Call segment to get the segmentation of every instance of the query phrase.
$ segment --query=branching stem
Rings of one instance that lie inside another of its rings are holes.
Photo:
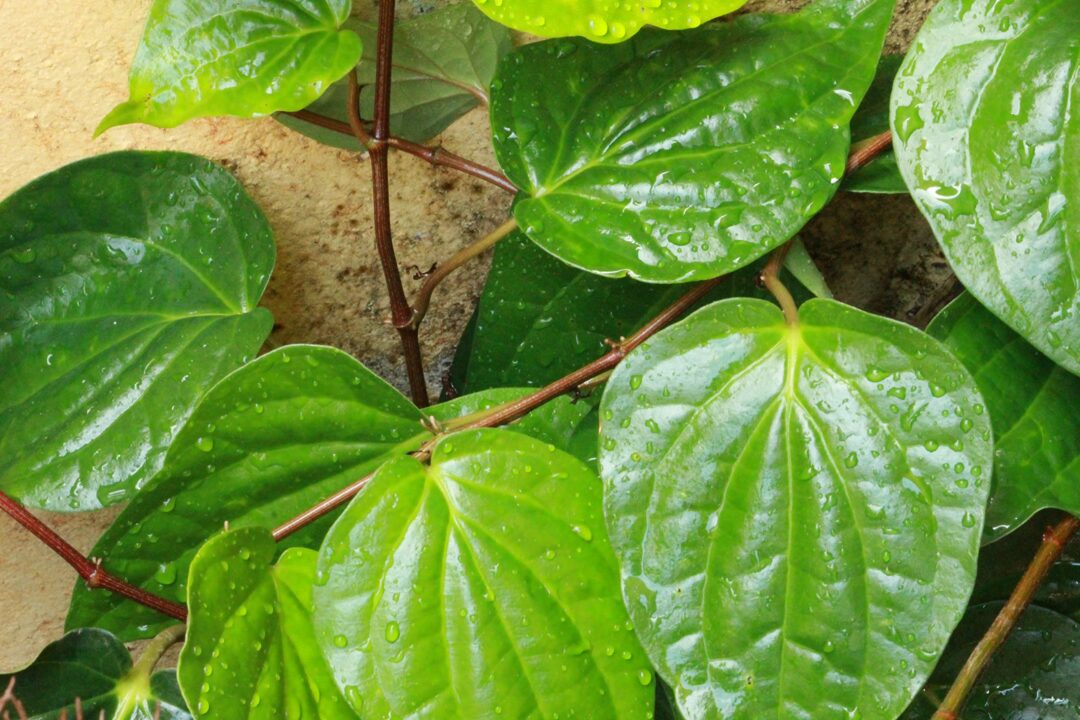
[[[11,517],[32,533],[72,567],[85,582],[89,589],[105,589],[185,623],[188,612],[184,606],[153,594],[125,582],[105,571],[99,562],[95,562],[87,558],[13,498],[0,491],[0,508]]]

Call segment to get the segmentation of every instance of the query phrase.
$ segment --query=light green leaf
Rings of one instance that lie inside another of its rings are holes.
[[[745,4],[746,0],[703,0],[689,4],[678,0],[646,0],[629,3],[614,3],[603,0],[474,0],[475,4],[493,19],[515,29],[544,37],[579,35],[601,43],[619,43],[634,35],[644,26],[651,25],[671,30],[694,28],[709,20],[731,12]]]
[[[931,13],[898,75],[892,99],[892,118],[897,156],[904,179],[935,233],[957,276],[978,300],[1033,345],[1074,374],[1080,374],[1080,206],[1077,202],[1080,174],[1076,148],[1080,145],[1080,73],[1080,10],[1074,0],[1017,0],[1007,3],[985,0],[942,0]]]
[[[605,482],[605,515],[622,568],[624,597],[644,646],[665,679],[671,682],[686,718],[814,717],[890,720],[900,713],[928,675],[964,610],[973,582],[993,454],[988,416],[975,411],[983,401],[965,368],[937,341],[910,327],[827,300],[812,300],[801,306],[798,326],[788,326],[776,306],[758,300],[728,300],[713,304],[660,333],[626,358],[609,380],[602,404],[601,472]]]
[[[101,121],[97,133],[118,125],[141,122],[161,127],[173,127],[193,118],[216,115],[251,117],[304,108],[356,65],[362,50],[360,39],[352,32],[338,29],[349,16],[351,0],[155,0],[129,75],[129,100],[117,106]]]
[[[146,669],[134,667],[128,650],[117,638],[104,630],[86,628],[73,631],[47,646],[29,666],[11,675],[0,675],[0,687],[6,690],[14,678],[13,693],[25,710],[24,720],[53,720],[76,717],[76,699],[82,712],[81,717],[106,720],[191,720],[179,691],[173,670],[150,674]],[[4,711],[4,718],[14,711],[9,704]]]
[[[274,527],[352,482],[374,471],[388,459],[416,449],[431,435],[421,426],[421,414],[406,398],[351,357],[333,348],[291,345],[268,354],[230,375],[210,392],[175,441],[160,475],[131,502],[90,553],[105,560],[109,570],[132,583],[175,601],[185,600],[187,569],[198,548],[224,525]],[[69,627],[93,625],[110,629],[126,640],[152,635],[169,620],[153,611],[109,593],[89,592],[81,584],[76,588],[68,618]],[[290,537],[288,544],[316,546],[329,524],[329,517]]]
[[[833,295],[823,275],[800,238],[795,238],[785,259],[784,266],[814,297],[832,299]]]
[[[644,720],[653,714],[655,689],[651,672],[627,618],[619,592],[617,566],[604,531],[599,480],[587,466],[544,443],[502,430],[473,430],[446,437],[435,447],[429,468],[408,457],[386,463],[335,524],[325,540],[319,559],[319,581],[314,593],[316,634],[337,680],[355,709],[366,717],[476,719],[543,717]]]
[[[985,399],[996,436],[993,488],[987,513],[986,539],[991,541],[1013,530],[1039,510],[1050,507],[1080,514],[1080,379],[1053,363],[983,307],[971,295],[965,294],[946,307],[933,321],[927,331],[948,345],[974,376]]]
[[[529,238],[569,264],[599,274],[670,283],[715,277],[740,268],[791,238],[832,197],[843,174],[849,146],[848,123],[872,79],[894,0],[820,0],[796,15],[749,16],[683,33],[646,32],[622,45],[605,47],[578,40],[549,41],[522,47],[505,59],[492,86],[492,120],[496,152],[502,168],[521,191],[513,214]]]
[[[886,55],[881,58],[874,80],[851,121],[851,139],[853,145],[890,130],[890,98],[895,76],[903,59],[902,55]],[[840,189],[853,192],[888,194],[899,194],[908,192],[896,162],[894,151],[890,148],[866,165],[844,178]]]
[[[210,720],[305,718],[356,720],[357,716],[341,696],[315,640],[312,624],[312,588],[315,581],[316,552],[299,548],[290,549],[272,566],[277,548],[269,532],[258,528],[246,528],[221,534],[205,544],[191,563],[188,604],[190,609],[187,639],[179,658],[178,677],[181,688],[196,716]]]
[[[86,510],[129,499],[161,466],[169,446],[198,401],[213,383],[254,355],[272,328],[271,314],[257,306],[274,264],[274,245],[267,219],[228,172],[204,159],[181,153],[119,152],[78,162],[39,178],[0,203],[0,488],[29,505],[56,510]]]

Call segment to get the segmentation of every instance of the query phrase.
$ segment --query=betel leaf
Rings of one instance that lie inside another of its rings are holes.
[[[626,615],[619,592],[617,567],[604,530],[599,479],[586,465],[544,443],[508,431],[486,429],[466,431],[444,438],[434,449],[429,468],[409,456],[386,463],[334,524],[319,554],[319,580],[314,592],[316,634],[341,689],[363,717],[500,718],[548,717],[644,720],[653,714],[655,687],[647,662]]]
[[[1075,111],[1080,85],[1077,64],[1080,51],[1080,16],[1075,1],[1017,0],[1007,3],[984,0],[944,0],[933,9],[898,75],[891,103],[896,152],[905,181],[930,224],[958,278],[979,301],[1041,351],[1074,374],[1080,374],[1080,206],[1076,201],[1080,165],[1074,161],[1080,136],[1080,116]]]
[[[987,405],[996,436],[992,491],[987,512],[986,539],[991,540],[1015,529],[1040,509],[1052,507],[1080,514],[1080,379],[1052,362],[982,306],[968,293],[951,302],[933,321],[927,331],[947,344],[973,374]]]
[[[1013,631],[994,655],[984,675],[980,677],[964,707],[964,717],[993,719],[1034,718],[1041,720],[1074,720],[1080,707],[1080,685],[1076,681],[1080,673],[1080,624],[1064,616],[1042,607],[1034,606],[1025,609]],[[972,606],[955,633],[941,662],[927,685],[927,692],[920,695],[902,716],[900,720],[930,720],[938,707],[929,698],[942,698],[963,665],[1002,607],[1002,602]]]
[[[881,58],[873,81],[851,122],[851,139],[853,146],[890,130],[890,98],[895,77],[903,59],[902,55],[886,55]],[[840,189],[853,192],[898,194],[907,192],[907,188],[898,168],[894,151],[890,148],[861,168],[844,178]]]
[[[843,174],[849,146],[848,122],[872,79],[894,0],[820,0],[799,13],[785,16],[749,16],[683,33],[646,32],[619,46],[597,46],[581,40],[558,40],[526,45],[505,58],[492,85],[492,122],[495,148],[501,166],[521,192],[513,213],[529,238],[569,264],[606,276],[631,276],[651,282],[677,282],[714,277],[738,269],[791,238],[833,195]]]
[[[621,3],[604,0],[474,0],[475,4],[493,19],[515,29],[544,37],[579,35],[601,43],[619,43],[636,34],[643,26],[651,25],[671,30],[694,28],[709,20],[731,12],[745,4],[746,0],[704,0],[688,3],[677,0],[644,0],[640,2]]]
[[[173,127],[193,118],[215,115],[250,117],[304,108],[354,67],[362,52],[360,39],[351,31],[339,29],[350,14],[351,0],[155,0],[129,76],[129,99],[112,110],[100,123],[97,133],[118,125],[141,122],[161,127]]]
[[[266,218],[229,172],[204,159],[181,153],[119,152],[81,161],[39,178],[0,203],[0,488],[30,505],[57,510],[84,510],[126,500],[160,468],[166,451],[201,395],[216,381],[255,354],[272,328],[269,312],[256,307],[274,264],[274,243]]]
[[[231,527],[251,526],[274,527],[356,480],[370,473],[389,458],[418,448],[431,435],[421,426],[421,414],[406,398],[347,354],[329,347],[289,346],[270,353],[230,375],[208,394],[174,443],[161,473],[131,502],[95,546],[91,554],[104,559],[107,569],[129,582],[175,601],[186,599],[187,568],[199,547],[228,521]],[[68,627],[91,625],[110,629],[126,640],[152,635],[169,619],[110,593],[90,592],[80,584],[75,590],[68,618]],[[328,518],[290,537],[286,544],[317,545],[330,522]]]
[[[151,674],[148,669],[134,667],[128,650],[118,639],[104,630],[89,628],[73,631],[47,646],[29,666],[11,675],[0,675],[0,688],[7,689],[12,681],[11,690],[24,708],[26,720],[52,720],[76,717],[76,707],[82,708],[80,717],[108,720],[187,720],[191,717],[179,692],[174,671],[162,671]],[[15,711],[8,706],[4,715]]]
[[[609,379],[602,403],[601,472],[605,482],[605,514],[621,567],[625,600],[648,655],[675,690],[682,711],[689,719],[787,717],[892,719],[900,713],[927,676],[963,612],[974,581],[992,451],[989,419],[974,409],[983,402],[968,372],[940,343],[913,328],[827,300],[810,300],[800,308],[798,325],[788,326],[775,304],[749,299],[716,302],[659,334],[629,355]]]
[[[225,532],[206,543],[191,562],[188,603],[190,612],[186,642],[180,655],[177,675],[182,691],[196,717],[209,720],[307,718],[356,720],[356,715],[342,697],[315,640],[312,622],[312,589],[315,582],[316,552],[301,548],[290,548],[272,565],[277,550],[271,534],[263,529],[252,527]]]

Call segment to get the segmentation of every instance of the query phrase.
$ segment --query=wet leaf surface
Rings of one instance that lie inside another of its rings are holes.
[[[851,121],[851,140],[853,145],[890,130],[890,98],[895,76],[904,57],[900,55],[885,55],[880,60],[874,80]],[[909,192],[897,165],[894,151],[890,148],[856,172],[845,177],[841,185],[842,190],[854,192],[898,194]]]

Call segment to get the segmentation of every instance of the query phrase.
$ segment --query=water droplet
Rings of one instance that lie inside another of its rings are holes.
[[[386,625],[385,632],[385,638],[387,642],[394,643],[400,638],[400,628],[398,622],[392,621]]]
[[[208,452],[212,451],[214,446],[214,442],[212,438],[206,437],[199,437],[196,442],[196,447],[200,450],[204,452]]]

